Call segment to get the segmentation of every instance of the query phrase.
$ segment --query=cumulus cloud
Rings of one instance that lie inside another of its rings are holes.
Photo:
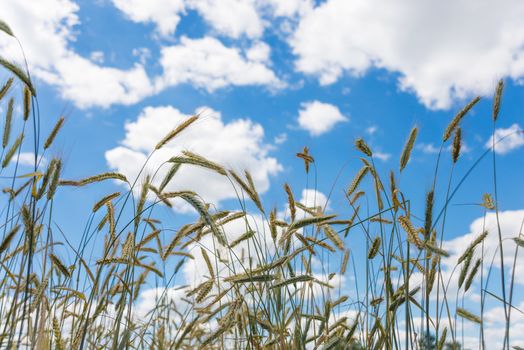
[[[499,154],[506,154],[513,150],[517,149],[524,145],[524,133],[522,128],[517,124],[514,124],[508,128],[500,128],[496,129],[494,135],[491,136],[484,146],[487,148],[491,148],[493,145],[493,136],[495,139],[495,152]]]
[[[135,22],[152,22],[156,24],[158,32],[163,35],[173,34],[180,20],[180,13],[183,12],[185,7],[184,0],[172,0],[168,1],[162,0],[149,0],[145,1],[141,0],[113,0],[113,4],[131,20]]]
[[[299,202],[308,207],[319,207],[323,209],[329,209],[329,204],[327,196],[323,193],[317,190],[313,189],[303,189],[301,195]]]
[[[41,71],[39,77],[48,83],[57,87],[63,98],[74,101],[79,108],[87,108],[95,106],[108,107],[113,104],[123,104],[128,105],[133,104],[152,94],[153,87],[143,66],[139,64],[128,70],[123,70],[116,68],[99,66],[72,52],[68,52],[64,56],[59,58],[52,69]]]
[[[56,87],[63,98],[73,100],[79,107],[84,108],[94,106],[106,107],[115,103],[132,104],[149,95],[154,91],[142,65],[138,64],[127,70],[101,66],[87,58],[82,57],[69,47],[70,42],[75,40],[75,25],[79,23],[78,12],[78,5],[69,0],[44,0],[33,3],[0,1],[0,11],[3,17],[9,20],[9,25],[22,43],[33,75]],[[16,40],[3,34],[0,38],[0,48],[4,57],[21,62],[22,56]]]
[[[159,33],[165,36],[174,34],[181,17],[187,9],[196,10],[209,26],[214,29],[217,33],[234,38],[238,38],[244,35],[249,38],[257,38],[262,35],[264,28],[264,23],[257,10],[255,1],[249,0],[158,0],[151,1],[146,0],[112,0],[115,7],[124,13],[130,20],[140,23],[154,23]]]
[[[32,75],[55,87],[63,98],[73,101],[79,108],[108,107],[114,104],[133,104],[170,86],[182,83],[189,83],[209,91],[228,86],[261,85],[275,87],[285,86],[270,69],[270,49],[267,44],[257,41],[244,50],[234,47],[226,47],[217,38],[207,37],[196,39],[180,38],[179,44],[161,48],[160,63],[163,69],[163,75],[153,80],[144,69],[149,52],[144,49],[133,50],[133,55],[138,57],[138,61],[126,68],[109,67],[103,64],[104,51],[97,51],[87,57],[83,57],[70,47],[77,37],[76,26],[80,23],[78,5],[70,0],[44,0],[30,5],[23,2],[0,2],[0,11],[23,44],[29,62]],[[114,0],[115,6],[134,22],[154,22],[160,35],[174,34],[181,13],[188,6],[198,6],[213,11],[218,6],[224,11],[229,9],[213,1],[198,1],[188,3],[184,1],[129,1]],[[22,63],[22,56],[16,40],[6,35],[0,35],[0,47],[3,56]],[[231,0],[239,9],[235,16],[250,25],[256,22],[245,16],[237,16],[251,2]],[[233,33],[242,33],[243,29],[227,28],[222,29]]]
[[[264,142],[264,131],[262,126],[248,119],[238,119],[225,123],[220,113],[207,107],[196,110],[203,115],[195,127],[186,130],[174,140],[155,152],[149,161],[146,172],[152,174],[166,161],[186,149],[199,154],[230,169],[240,172],[246,169],[251,172],[258,191],[262,194],[270,188],[270,177],[281,171],[282,167],[277,160],[269,155],[270,145]],[[189,116],[170,106],[146,107],[135,121],[126,123],[125,127],[126,133],[121,145],[106,152],[106,159],[110,167],[124,174],[131,179],[136,178],[147,157],[160,139]],[[166,191],[185,190],[193,190],[203,197],[205,201],[216,204],[224,200],[238,198],[228,178],[205,169],[191,166],[182,166],[171,183],[166,187]],[[163,164],[153,182],[157,184],[162,181],[170,166]],[[175,202],[175,210],[186,211],[188,207]]]
[[[209,91],[231,85],[241,86],[246,85],[257,85],[278,86],[282,84],[268,66],[268,47],[259,43],[246,53],[237,48],[224,46],[217,38],[207,37],[199,39],[191,39],[187,37],[182,37],[179,45],[162,48],[160,62],[165,72],[157,81],[158,88],[185,83],[190,83],[197,87],[203,88]]]
[[[154,23],[161,35],[173,35],[182,16],[189,10],[195,10],[216,34],[236,39],[243,37],[251,39],[261,38],[268,23],[268,18],[277,17],[292,18],[312,8],[311,0],[271,0],[267,1],[255,0],[155,0],[133,0],[129,1],[121,0],[112,0],[115,7],[121,11],[132,21],[140,23]]]
[[[246,58],[252,61],[257,62],[267,62],[269,61],[270,53],[270,46],[263,42],[255,42],[255,43],[252,47],[247,50],[246,51]]]
[[[240,36],[244,35],[250,38],[256,38],[262,35],[264,28],[263,22],[257,11],[255,1],[251,0],[188,0],[189,4],[198,11],[203,18],[217,31],[222,34],[235,38],[239,38]]]
[[[33,4],[22,2],[0,1],[0,12],[15,34],[23,43],[25,52],[29,62],[42,67],[49,67],[53,65],[54,60],[62,54],[66,48],[68,41],[74,39],[73,27],[80,22],[77,15],[78,7],[74,2],[67,0],[44,0]],[[4,57],[20,59],[20,50],[13,39],[3,33],[0,37],[0,46]]]
[[[313,7],[311,0],[265,0],[258,3],[268,5],[273,16],[280,17],[291,17],[302,14],[309,10]]]
[[[517,80],[524,76],[524,26],[521,19],[524,15],[524,4],[517,0],[507,0],[496,4],[488,2],[474,3],[464,0],[426,3],[403,0],[398,2],[327,0],[311,11],[305,13],[289,42],[296,57],[296,70],[318,77],[321,84],[332,84],[345,73],[358,77],[373,67],[382,68],[399,74],[398,85],[401,90],[414,92],[423,104],[431,108],[448,108],[455,99],[464,99],[474,94],[491,94],[495,83],[500,77],[507,76]]]
[[[311,136],[318,136],[329,131],[338,123],[348,121],[348,118],[341,113],[337,106],[336,106],[318,101],[312,101],[302,103],[298,118],[299,127],[309,132]]]

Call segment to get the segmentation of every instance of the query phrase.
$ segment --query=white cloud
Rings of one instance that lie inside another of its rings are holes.
[[[264,24],[257,11],[255,1],[251,0],[188,0],[189,5],[196,9],[205,20],[209,24],[218,32],[233,38],[238,38],[244,35],[250,38],[257,38],[262,35],[264,28]]]
[[[495,145],[495,152],[501,154],[506,154],[524,145],[524,133],[522,128],[518,124],[514,124],[506,129],[502,128],[496,129],[494,135],[496,144]],[[487,148],[491,148],[493,144],[493,134],[486,143],[485,146]]]
[[[265,24],[257,10],[256,2],[253,0],[151,0],[112,0],[113,4],[121,11],[132,21],[139,23],[154,23],[159,33],[164,36],[173,35],[180,20],[182,15],[188,10],[193,10],[197,11],[207,24],[219,34],[231,37],[237,39],[243,36],[250,38],[257,38],[261,36],[264,30]]]
[[[327,196],[321,192],[317,190],[313,189],[302,189],[301,199],[298,201],[307,207],[319,207],[323,209],[329,209],[329,204]]]
[[[40,72],[39,76],[46,82],[58,87],[62,97],[74,101],[79,108],[86,108],[95,106],[106,107],[116,103],[128,105],[133,104],[152,94],[153,87],[142,64],[136,64],[131,70],[122,70],[115,68],[98,66],[86,59],[69,51],[64,56],[59,58],[52,70]]]
[[[317,101],[310,101],[302,104],[299,112],[298,121],[300,128],[308,131],[313,136],[317,136],[330,131],[337,123],[346,121],[349,119],[341,113],[337,106]]]
[[[256,41],[244,50],[234,47],[226,47],[216,38],[206,37],[199,39],[181,38],[178,45],[161,48],[160,63],[163,69],[163,75],[156,78],[154,85],[144,67],[150,54],[146,48],[133,49],[133,56],[138,57],[138,62],[124,69],[102,65],[104,52],[98,51],[87,57],[82,57],[71,48],[71,44],[76,38],[76,26],[80,21],[78,16],[79,6],[69,0],[43,0],[30,6],[23,2],[0,2],[0,13],[9,20],[9,24],[22,42],[30,64],[31,71],[34,76],[55,87],[63,98],[71,100],[80,108],[105,107],[115,104],[133,104],[170,86],[182,83],[189,83],[209,91],[228,86],[263,85],[278,89],[284,86],[270,68],[270,48],[266,43]],[[154,22],[162,35],[174,33],[179,17],[187,6],[198,6],[202,10],[211,11],[219,5],[216,1],[197,1],[193,3],[156,0],[154,2],[134,0],[130,2],[114,0],[115,5],[135,22]],[[21,62],[22,58],[16,40],[3,34],[0,38],[0,47],[5,57]],[[251,25],[256,22],[242,15],[242,9],[255,5],[250,1],[231,0],[238,11],[234,17]],[[242,27],[227,28],[229,22],[223,29],[233,35],[244,33]],[[258,35],[250,29],[245,29],[251,38]],[[228,10],[221,1],[220,6],[221,11]],[[216,16],[215,11],[208,16]]]
[[[304,13],[312,8],[311,0],[176,0],[112,0],[115,7],[121,11],[132,21],[139,23],[154,23],[159,33],[164,36],[174,34],[182,16],[186,14],[189,9],[197,12],[210,27],[215,34],[236,39],[244,37],[251,39],[260,38],[269,24],[269,20],[274,17],[293,18]]]
[[[114,5],[121,11],[131,20],[135,22],[153,22],[156,24],[158,32],[163,35],[173,34],[180,20],[180,13],[184,11],[184,0],[149,0],[145,1],[141,0],[112,0]]]
[[[256,42],[253,46],[246,51],[246,58],[252,61],[259,62],[267,62],[269,61],[270,51],[270,46],[263,42]]]
[[[211,91],[231,85],[241,86],[246,85],[264,85],[276,87],[283,85],[267,65],[269,47],[258,44],[247,53],[243,53],[237,48],[224,46],[219,40],[211,37],[206,37],[199,39],[193,39],[182,37],[179,45],[162,48],[160,62],[164,70],[163,76],[156,81],[159,89],[168,86],[183,83],[190,83],[198,87]],[[249,53],[252,58],[246,57]]]
[[[29,63],[46,68],[52,66],[54,61],[66,50],[67,42],[74,38],[73,27],[80,21],[76,13],[79,8],[74,2],[67,0],[44,0],[30,4],[25,2],[5,1],[0,1],[0,13],[23,44]],[[2,33],[0,37],[0,46],[2,50],[2,56],[10,58],[21,58],[20,50],[17,44],[13,39]]]
[[[270,186],[270,177],[281,171],[282,167],[277,160],[269,155],[270,145],[264,143],[264,131],[261,125],[255,123],[248,119],[237,119],[225,124],[220,113],[208,108],[202,108],[197,111],[203,114],[195,126],[189,128],[176,138],[154,154],[148,163],[147,172],[153,174],[163,163],[183,150],[190,150],[239,173],[246,169],[251,172],[258,191],[263,194]],[[146,107],[134,122],[129,122],[125,124],[126,134],[121,145],[106,152],[106,159],[110,167],[121,172],[131,179],[136,178],[149,153],[154,149],[157,142],[189,116],[170,106]],[[237,198],[229,180],[208,170],[192,166],[182,166],[166,190],[194,190],[208,202],[218,204],[223,200]],[[161,167],[154,181],[155,185],[161,182],[169,168],[168,164]],[[184,211],[188,207],[175,204],[175,210]]]
[[[314,208],[319,209],[322,211],[328,211],[330,210],[328,197],[323,193],[315,189],[307,188],[302,190],[300,199],[297,200],[298,197],[294,194],[295,198],[298,202],[309,208]],[[284,210],[278,212],[278,217],[285,219],[290,217],[289,205],[286,203]],[[296,217],[300,218],[312,216],[310,214],[297,207],[296,208]]]
[[[444,1],[428,3],[404,0],[395,2],[365,1],[328,0],[304,15],[290,41],[293,51],[297,56],[296,67],[299,71],[317,76],[322,84],[332,84],[345,73],[359,77],[372,67],[382,68],[399,73],[399,87],[406,91],[413,91],[424,105],[431,108],[448,108],[454,100],[466,98],[474,94],[491,95],[496,81],[505,75],[518,80],[524,76],[524,4],[517,0],[507,0],[499,2]]]
[[[264,0],[259,3],[269,5],[273,15],[277,17],[291,17],[296,15],[301,14],[309,10],[313,7],[312,1],[308,0]]]
[[[134,103],[151,94],[153,89],[142,65],[136,65],[128,70],[100,66],[81,56],[69,47],[70,42],[75,40],[75,25],[79,23],[78,12],[79,8],[74,2],[67,0],[43,0],[35,2],[0,1],[0,11],[22,43],[33,75],[56,87],[62,96],[75,102],[77,106],[84,108],[94,106],[106,107],[114,103],[129,104]],[[0,49],[5,57],[21,62],[22,58],[17,42],[12,38],[4,34],[0,36]]]

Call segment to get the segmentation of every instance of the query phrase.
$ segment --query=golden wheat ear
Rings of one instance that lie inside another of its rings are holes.
[[[418,128],[414,126],[411,131],[401,154],[400,161],[400,169],[401,173],[404,168],[405,168],[409,161],[418,133]]]
[[[492,115],[493,121],[496,121],[498,117],[500,109],[501,102],[504,85],[504,80],[500,79],[497,85],[497,86],[494,98],[493,107],[493,113]]]
[[[443,141],[446,142],[450,137],[455,129],[459,124],[465,115],[480,101],[480,97],[478,96],[471,101],[461,110],[458,112],[448,125],[443,135]]]
[[[197,120],[199,119],[199,115],[194,115],[183,122],[173,130],[166,135],[155,147],[155,150],[161,149],[164,146],[192,124],[193,123]]]
[[[8,70],[12,73],[24,83],[30,91],[33,96],[36,96],[36,91],[28,75],[17,65],[13,63],[8,61],[2,57],[0,55],[0,65],[7,69]]]

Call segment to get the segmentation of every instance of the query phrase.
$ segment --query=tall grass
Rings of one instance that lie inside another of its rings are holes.
[[[461,159],[461,121],[480,98],[475,98],[454,116],[444,134],[424,208],[414,208],[399,185],[417,139],[418,127],[408,132],[399,167],[383,177],[375,166],[373,151],[362,138],[354,144],[362,154],[362,166],[345,190],[348,215],[338,216],[317,205],[307,206],[295,199],[295,192],[287,183],[282,191],[288,201],[284,213],[263,204],[250,173],[239,174],[190,151],[175,155],[161,166],[170,168],[160,180],[157,173],[144,174],[146,163],[138,177],[130,180],[120,173],[108,172],[80,179],[65,179],[59,157],[44,163],[65,119],[59,118],[49,134],[41,138],[37,93],[28,70],[0,57],[0,63],[9,77],[0,89],[0,102],[6,107],[2,143],[2,179],[6,184],[1,214],[0,269],[0,348],[63,349],[302,349],[412,349],[457,349],[462,347],[464,323],[478,325],[479,348],[485,348],[484,304],[488,296],[503,307],[505,326],[503,348],[511,348],[511,315],[520,311],[511,304],[517,291],[515,265],[524,237],[515,236],[514,261],[504,261],[500,224],[496,232],[482,231],[457,260],[453,275],[444,273],[441,259],[450,255],[442,246],[447,234],[446,219],[454,196],[482,160],[492,153],[494,188],[486,190],[481,211],[498,213],[495,143],[463,174],[456,174],[455,164]],[[94,204],[78,244],[72,244],[55,221],[54,202],[64,186],[82,187],[87,191],[105,180],[121,184]],[[191,191],[166,192],[169,183],[175,181],[180,167],[203,167],[229,180],[238,197],[238,210],[218,210]],[[173,200],[184,200],[197,214],[196,219],[182,224],[157,220],[157,206],[172,206]],[[484,254],[484,240],[488,234],[499,234],[500,282],[489,280],[495,258]],[[197,260],[206,271],[187,286],[176,283],[184,265]],[[149,157],[193,125],[200,116],[193,116],[171,131],[157,145]],[[464,296],[474,283],[481,283],[481,303],[477,308],[464,307]],[[21,174],[18,164],[22,147],[34,151],[33,172]],[[366,253],[360,262],[346,245],[354,235],[362,235],[366,243],[358,249]],[[296,155],[304,161],[306,177],[315,161],[306,148]],[[503,86],[500,82],[495,96],[493,123],[497,122]],[[149,309],[136,310],[141,295],[149,295]],[[442,175],[439,168],[445,162],[451,162],[451,173]],[[16,119],[13,110],[18,103],[23,107],[22,119]],[[14,36],[6,23],[0,22],[2,34]],[[343,288],[341,279],[355,278],[351,288]],[[447,160],[443,151],[449,142],[453,155]],[[240,234],[232,232],[232,224],[244,228]]]

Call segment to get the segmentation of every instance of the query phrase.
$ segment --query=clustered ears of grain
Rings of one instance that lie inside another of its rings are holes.
[[[362,165],[345,191],[349,214],[339,217],[318,206],[309,207],[295,200],[295,191],[286,184],[282,193],[287,199],[285,214],[264,206],[249,172],[240,174],[190,151],[175,155],[162,166],[169,167],[162,179],[143,173],[135,180],[110,171],[78,180],[63,178],[61,159],[50,156],[50,150],[65,121],[60,116],[49,134],[40,139],[36,91],[28,70],[0,57],[6,80],[0,88],[0,102],[5,112],[1,156],[3,188],[0,253],[0,348],[73,349],[350,349],[415,348],[460,349],[464,321],[479,325],[479,346],[484,347],[484,301],[489,288],[480,271],[494,263],[485,256],[483,242],[488,235],[498,233],[484,231],[468,246],[456,264],[458,280],[442,273],[441,259],[450,255],[442,248],[448,205],[462,181],[455,187],[441,185],[436,174],[433,187],[426,192],[425,209],[413,209],[399,185],[402,172],[408,165],[418,132],[416,126],[408,134],[398,171],[390,171],[388,187],[374,165],[373,152],[362,138],[354,145],[363,154]],[[72,245],[54,220],[53,203],[63,187],[91,187],[108,180],[121,183],[120,191],[109,193],[94,203],[78,245]],[[229,179],[239,195],[238,211],[218,211],[192,191],[166,192],[181,167],[202,167]],[[511,307],[516,256],[524,241],[520,236],[514,238],[516,250],[509,281],[503,274],[498,298],[505,311],[506,331],[503,347],[510,348]],[[182,224],[157,220],[154,210],[159,206],[172,206],[174,200],[183,200],[198,213],[196,220]],[[461,121],[480,98],[475,98],[453,118],[443,135],[442,150],[453,134],[451,167],[460,160]],[[174,288],[184,265],[199,257],[206,268],[197,283]],[[465,309],[461,303],[465,291],[480,280],[482,303],[478,309]],[[153,153],[173,141],[200,117],[196,115],[186,120],[158,142]],[[34,170],[29,173],[21,173],[18,166],[22,147],[34,151]],[[137,300],[145,290],[156,290],[146,314],[137,313]],[[347,244],[360,235],[366,243],[359,248],[363,260],[357,262]],[[315,160],[306,146],[297,156],[304,161],[306,177]],[[497,199],[485,194],[480,210],[497,212]],[[493,121],[498,119],[503,83],[499,83],[494,100]],[[246,232],[233,237],[227,227],[234,222],[242,224]],[[0,20],[0,33],[15,38],[8,25]],[[18,120],[12,112],[17,104],[22,105],[22,117]],[[250,217],[257,212],[264,225],[254,225]],[[439,153],[435,175],[443,160]],[[342,279],[349,281],[350,287],[342,287]],[[362,188],[372,188],[370,196]]]

